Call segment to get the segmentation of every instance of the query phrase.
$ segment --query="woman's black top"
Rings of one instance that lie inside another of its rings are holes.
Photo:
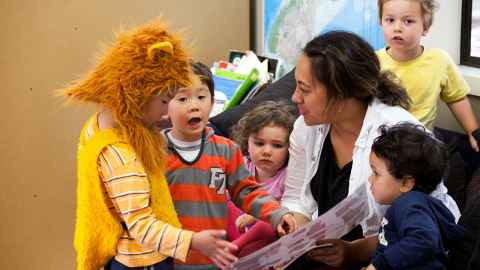
[[[340,169],[337,163],[333,147],[331,142],[330,133],[328,133],[325,139],[319,162],[317,171],[310,184],[313,197],[317,203],[318,207],[318,216],[323,214],[343,200],[348,194],[349,182],[352,166],[352,160]],[[363,238],[362,230],[360,226],[357,226],[341,239],[351,241],[357,239]]]
[[[342,168],[338,168],[330,136],[330,132],[325,139],[319,162],[317,171],[310,184],[312,194],[318,206],[318,216],[322,215],[345,198],[348,194],[349,182],[352,166],[352,160]],[[309,261],[304,255],[291,264],[286,270],[295,270],[299,269],[306,270],[313,270],[325,264]],[[340,239],[348,241],[352,241],[363,237],[361,226],[357,226]]]

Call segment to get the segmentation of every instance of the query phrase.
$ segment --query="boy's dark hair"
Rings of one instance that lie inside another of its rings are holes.
[[[434,190],[441,181],[447,164],[448,156],[448,152],[444,144],[427,131],[423,126],[409,123],[401,123],[390,127],[383,125],[380,128],[381,135],[376,138],[372,146],[372,150],[377,156],[385,161],[389,172],[397,179],[401,179],[406,176],[412,176],[415,180],[414,190],[429,194]]]
[[[252,110],[244,115],[232,129],[233,140],[239,144],[243,154],[248,155],[248,139],[251,134],[257,133],[263,128],[270,125],[279,126],[284,128],[288,131],[288,135],[292,132],[295,117],[293,113],[294,107],[290,106],[283,102],[267,101],[260,104]],[[288,143],[288,136],[287,141]]]
[[[338,101],[350,98],[354,98],[360,101],[368,104],[375,98],[388,105],[395,106],[400,106],[408,110],[410,104],[410,100],[404,88],[397,84],[393,81],[394,75],[390,72],[381,72],[380,63],[373,48],[364,40],[356,34],[343,31],[331,31],[316,37],[308,43],[303,50],[303,54],[309,59],[311,67],[312,77],[316,81],[324,84],[326,88],[328,97],[327,110]]]
[[[199,76],[202,83],[206,85],[208,88],[211,95],[211,98],[213,102],[214,96],[214,85],[213,76],[209,68],[204,64],[200,62],[192,61],[191,60],[191,65],[193,73]]]

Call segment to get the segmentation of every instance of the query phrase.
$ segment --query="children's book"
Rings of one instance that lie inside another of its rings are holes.
[[[231,100],[233,97],[236,91],[242,82],[246,79],[248,75],[239,73],[233,71],[216,68],[213,73],[213,78],[214,82],[215,90],[224,94],[227,98],[227,100]]]
[[[237,88],[234,93],[232,97],[229,101],[225,107],[225,111],[230,109],[239,104],[252,87],[257,81],[258,79],[259,71],[255,68],[254,67],[243,81]]]
[[[253,85],[251,89],[243,99],[240,103],[241,104],[242,104],[251,99],[258,93],[266,86],[266,83],[263,82],[259,80]]]
[[[234,80],[239,81],[244,81],[248,74],[237,73],[237,72],[221,69],[215,69],[214,75],[222,78]]]

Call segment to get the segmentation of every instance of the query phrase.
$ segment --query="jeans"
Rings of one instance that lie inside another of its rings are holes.
[[[112,260],[108,263],[107,264],[104,269],[107,270],[173,270],[174,268],[173,258],[168,258],[156,264],[148,266],[134,267],[128,267],[124,265],[112,258]]]

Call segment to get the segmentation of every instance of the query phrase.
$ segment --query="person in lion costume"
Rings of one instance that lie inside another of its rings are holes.
[[[236,247],[223,239],[224,232],[212,230],[197,232],[183,230],[177,216],[164,174],[166,157],[164,136],[158,131],[167,111],[168,102],[178,89],[200,83],[199,78],[192,74],[189,56],[177,35],[170,33],[160,18],[135,29],[117,34],[116,42],[101,55],[96,66],[83,78],[74,82],[61,92],[67,99],[97,104],[99,109],[85,124],[81,132],[78,147],[78,174],[76,220],[74,238],[74,247],[76,251],[76,265],[78,270],[117,269],[135,269],[147,266],[151,269],[173,269],[173,259],[184,261],[192,248],[215,260],[234,260],[228,250]]]

